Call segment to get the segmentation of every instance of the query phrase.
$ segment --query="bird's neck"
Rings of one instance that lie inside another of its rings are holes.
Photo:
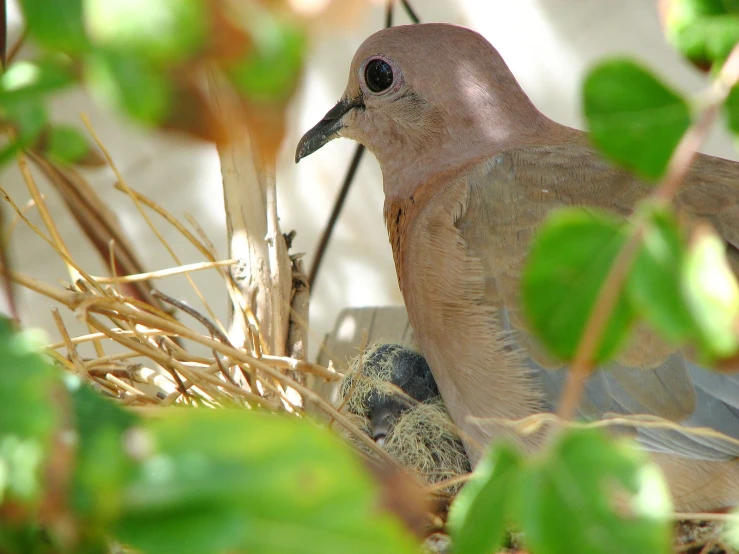
[[[517,115],[498,109],[489,112],[481,124],[466,117],[460,117],[446,123],[442,131],[426,138],[426,140],[400,145],[402,154],[398,156],[397,143],[393,152],[375,152],[382,170],[384,191],[387,200],[393,202],[403,202],[417,194],[418,190],[442,175],[460,173],[480,160],[492,157],[502,152],[518,147],[547,145],[581,140],[582,132],[561,125],[548,118],[529,105],[526,110],[519,110]]]

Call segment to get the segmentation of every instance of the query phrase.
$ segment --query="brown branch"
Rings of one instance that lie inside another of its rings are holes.
[[[11,63],[17,55],[25,42],[28,34],[27,29],[24,29],[21,35],[18,39],[9,50],[7,54],[4,68]]]
[[[7,66],[7,50],[8,28],[8,17],[7,19],[8,2],[4,0],[0,1],[0,62],[4,70]]]
[[[206,327],[214,338],[225,344],[230,344],[228,337],[212,322],[205,316],[183,302],[176,299],[158,290],[152,290],[150,295],[186,313],[198,321]]]

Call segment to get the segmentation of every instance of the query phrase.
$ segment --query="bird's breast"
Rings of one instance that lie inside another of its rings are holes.
[[[469,203],[469,188],[463,179],[443,187],[425,197],[386,202],[385,214],[399,281],[411,323],[421,350],[429,365],[454,422],[481,447],[493,437],[510,433],[492,419],[520,419],[540,410],[541,403],[540,393],[530,379],[523,353],[512,343],[511,335],[502,328],[495,304],[487,297],[488,281],[483,260],[470,249],[456,225],[457,221],[466,213]],[[526,443],[530,441],[516,437],[518,442]]]

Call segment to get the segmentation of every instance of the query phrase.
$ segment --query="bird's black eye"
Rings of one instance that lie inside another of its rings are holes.
[[[394,77],[392,67],[388,63],[381,59],[374,59],[369,62],[365,69],[365,80],[369,89],[373,92],[378,93],[386,90],[392,85]]]

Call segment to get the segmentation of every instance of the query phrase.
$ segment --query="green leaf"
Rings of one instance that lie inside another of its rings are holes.
[[[723,107],[723,111],[726,118],[728,129],[735,135],[739,135],[739,86],[734,86],[730,91]]]
[[[107,0],[85,0],[85,22],[91,38],[100,47],[127,55],[133,55],[160,62],[172,62],[181,61],[191,56],[203,48],[210,31],[210,19],[208,10],[204,0]]]
[[[46,57],[33,62],[29,61],[19,61],[12,64],[0,77],[0,106],[6,107],[12,103],[17,103],[39,98],[70,85],[74,82],[74,76],[69,59],[62,56]]]
[[[726,257],[726,246],[723,240],[713,232],[706,229],[698,229],[691,242],[682,271],[684,292],[690,310],[698,327],[701,339],[702,355],[709,359],[733,356],[739,349],[739,286]]]
[[[197,554],[235,550],[265,554],[337,554],[414,553],[418,548],[394,518],[377,511],[377,490],[350,449],[329,432],[306,421],[255,412],[223,410],[170,410],[170,411],[148,424],[142,441],[151,444],[151,453],[143,459],[140,471],[127,489],[124,517],[120,520],[116,536],[133,547],[150,553]]]
[[[123,494],[125,486],[133,478],[136,467],[136,462],[127,450],[125,442],[131,438],[131,429],[140,422],[138,417],[80,383],[78,377],[67,375],[65,380],[70,391],[76,419],[77,441],[76,463],[74,472],[71,503],[76,514],[86,521],[86,529],[93,522],[107,523],[119,515],[123,504]]]
[[[686,57],[698,65],[709,66],[715,62],[724,60],[739,40],[739,2],[735,0],[671,0],[666,19],[666,30],[669,41]]]
[[[10,522],[10,517],[4,520],[0,517],[0,552],[7,553],[38,554],[54,554],[60,552],[48,539],[44,530],[37,524],[32,524],[21,527]]]
[[[78,53],[87,49],[89,45],[83,22],[83,0],[66,0],[56,1],[52,4],[47,0],[19,0],[30,35],[46,48],[71,53]]]
[[[722,543],[729,547],[733,548],[735,550],[739,549],[739,511],[735,510],[732,514],[734,517],[726,523],[722,536]]]
[[[590,71],[585,81],[583,92],[584,109],[593,142],[607,156],[626,168],[646,178],[657,179],[664,174],[669,160],[680,139],[691,123],[690,111],[687,102],[679,95],[656,78],[646,69],[634,62],[626,59],[614,59],[600,64]]]
[[[489,449],[478,465],[472,478],[456,498],[450,509],[448,524],[453,541],[455,554],[487,554],[498,551],[504,536],[506,515],[515,478],[521,467],[521,458],[516,450],[506,444],[498,444]]]
[[[52,160],[65,164],[74,163],[84,158],[89,151],[89,145],[85,136],[78,130],[74,127],[66,125],[55,125],[49,131],[48,139],[46,151]]]
[[[38,354],[39,344],[32,333],[15,333],[7,319],[0,319],[0,506],[7,498],[29,504],[37,502],[43,488],[42,475],[46,456],[49,452],[51,439],[57,424],[57,410],[54,400],[54,393],[60,386],[55,373]]]
[[[671,211],[647,204],[639,209],[650,211],[648,225],[644,235],[642,247],[629,277],[628,292],[634,306],[643,317],[671,343],[681,343],[695,337],[697,330],[685,300],[681,280],[682,265],[684,260],[684,246],[678,225]]]
[[[552,449],[543,456],[535,459],[520,474],[514,513],[531,551],[540,554],[595,554],[620,552],[653,554],[670,552],[671,543],[671,506],[666,484],[658,468],[635,448],[628,444],[608,438],[596,430],[573,430],[564,432]]]
[[[544,222],[530,249],[522,280],[522,299],[524,311],[533,330],[553,354],[565,360],[573,358],[604,282],[618,254],[626,240],[628,227],[609,214],[576,208],[558,210]],[[594,364],[611,356],[624,340],[634,316],[631,306],[621,294],[596,351]]]
[[[101,103],[125,112],[139,122],[150,125],[155,125],[163,121],[169,113],[172,100],[172,89],[166,75],[142,58],[101,51],[87,58],[85,66],[85,74],[92,91]]]
[[[0,150],[0,166],[12,159],[21,150],[34,144],[43,130],[47,120],[47,113],[43,104],[34,98],[29,100],[0,106],[0,117],[13,127],[14,134],[7,145]]]
[[[255,41],[249,54],[246,58],[226,66],[226,73],[237,89],[248,98],[257,101],[283,100],[291,94],[297,82],[302,64],[305,48],[305,38],[300,28],[292,24],[278,20],[273,17],[262,17],[263,25],[254,26],[254,37]]]

